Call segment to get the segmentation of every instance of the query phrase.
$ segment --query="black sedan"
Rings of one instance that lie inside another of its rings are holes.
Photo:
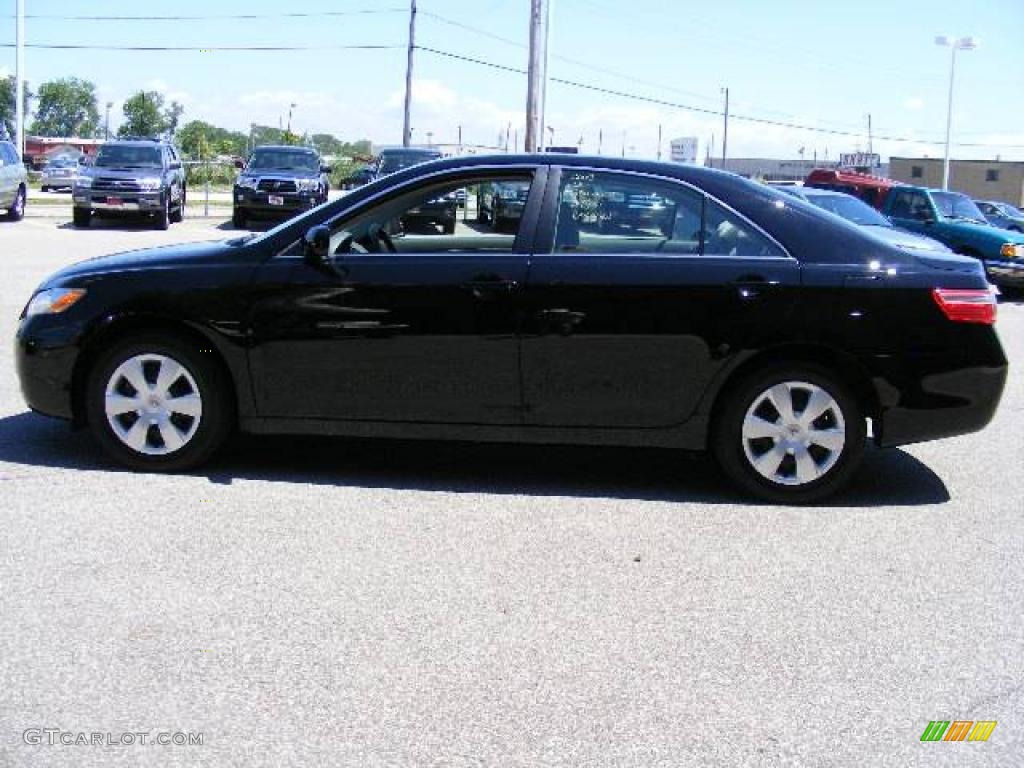
[[[381,179],[264,233],[222,242],[180,245],[111,256],[74,265],[50,277],[29,300],[17,330],[17,366],[24,396],[33,410],[89,426],[102,446],[123,463],[138,470],[182,470],[207,460],[231,431],[640,446],[712,450],[727,475],[753,495],[776,501],[811,503],[839,489],[856,471],[867,439],[889,447],[980,430],[991,420],[1001,396],[1008,365],[993,325],[997,306],[977,259],[900,250],[802,201],[734,176],[703,168],[592,157],[533,155],[447,159],[420,165]],[[462,219],[452,231],[402,228],[407,213],[457,189],[516,183],[529,189],[516,227],[499,231]],[[654,195],[668,209],[666,226],[609,231],[602,223],[603,201]]]

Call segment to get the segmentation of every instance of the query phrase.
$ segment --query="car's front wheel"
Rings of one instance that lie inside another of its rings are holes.
[[[76,228],[86,228],[90,225],[92,217],[92,213],[90,209],[76,207],[73,210],[73,223]]]
[[[26,192],[24,187],[19,187],[12,204],[8,211],[8,218],[12,221],[19,221],[24,217],[26,197]]]
[[[245,228],[247,221],[245,210],[238,208],[233,209],[232,224],[235,229],[241,229]]]
[[[171,222],[170,195],[169,190],[164,196],[161,208],[155,215],[155,227],[160,230],[168,230]]]
[[[863,413],[855,397],[830,371],[809,365],[791,365],[764,370],[747,378],[729,393],[715,425],[713,450],[723,471],[744,490],[763,499],[784,503],[813,503],[833,494],[850,480],[862,460],[866,432]]]
[[[233,402],[229,390],[229,383],[213,360],[196,345],[170,337],[154,335],[130,338],[116,344],[96,362],[86,384],[86,410],[90,428],[100,444],[112,457],[133,469],[145,471],[178,471],[198,465],[207,459],[226,439],[234,420]]]

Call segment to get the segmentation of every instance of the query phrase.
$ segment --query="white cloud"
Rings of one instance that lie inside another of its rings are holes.
[[[0,79],[4,79],[11,76],[12,74],[11,70],[5,66],[0,66]]]
[[[907,110],[918,111],[922,109],[925,105],[924,99],[919,96],[913,96],[904,101],[904,106]]]

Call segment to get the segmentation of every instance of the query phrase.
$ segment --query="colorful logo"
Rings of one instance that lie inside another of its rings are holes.
[[[922,741],[987,741],[998,721],[930,721],[920,739]]]

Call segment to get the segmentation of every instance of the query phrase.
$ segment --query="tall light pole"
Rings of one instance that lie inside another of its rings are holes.
[[[408,38],[407,61],[403,121],[403,146],[408,147],[411,142],[412,131],[411,124],[411,110],[413,79],[413,72],[415,41],[415,26],[417,10],[416,0],[411,0]]]
[[[726,170],[727,146],[729,111],[729,87],[722,88],[724,95],[724,122],[723,129],[722,152],[722,161],[721,170]]]
[[[25,69],[24,53],[25,43],[25,13],[24,0],[16,0],[16,86],[15,91],[16,109],[15,116],[16,145],[20,157],[24,160],[25,141],[24,128],[25,121],[24,106],[24,91]]]
[[[113,105],[112,101],[106,102],[105,127],[104,135],[105,140],[109,140],[109,125],[110,111]]]
[[[543,142],[542,132],[543,128],[543,81],[546,76],[544,65],[546,58],[546,51],[544,31],[546,0],[531,0],[529,35],[529,49],[526,113],[525,153],[535,153]]]
[[[972,37],[965,37],[956,39],[945,36],[939,36],[934,39],[937,45],[951,48],[951,57],[946,132],[945,151],[943,169],[943,190],[948,190],[950,170],[950,147],[955,67],[957,50],[972,50],[977,47],[977,41]]]
[[[297,105],[296,103],[290,103],[289,111],[288,115],[287,132],[290,136],[291,132],[292,118],[292,113],[294,109]]]

